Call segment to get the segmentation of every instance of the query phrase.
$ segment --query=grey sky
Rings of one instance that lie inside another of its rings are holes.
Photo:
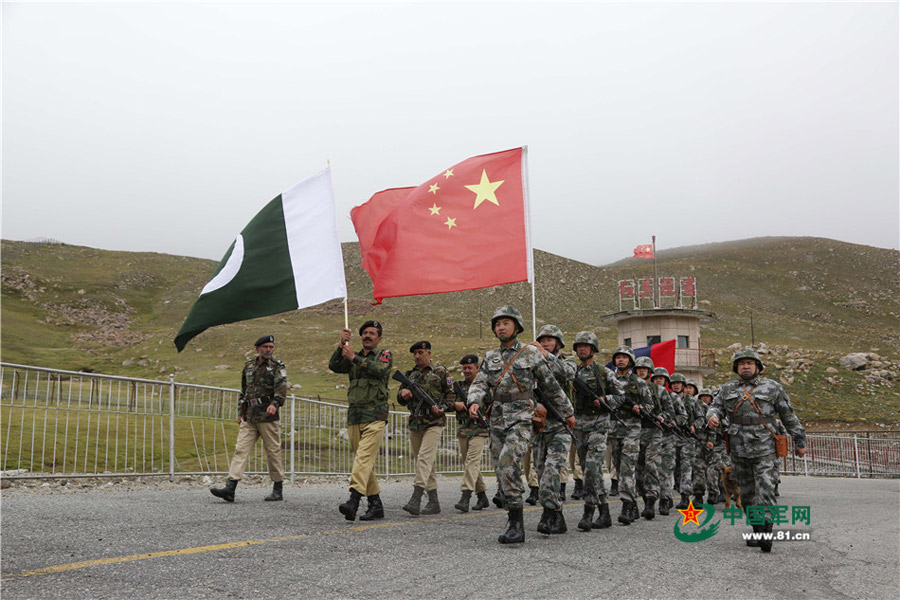
[[[11,239],[54,238],[77,245],[221,258],[236,234],[269,199],[332,162],[342,241],[355,240],[348,211],[383,188],[416,185],[469,156],[528,145],[534,247],[599,265],[618,260],[657,234],[659,248],[768,235],[820,236],[890,248],[898,248],[898,130],[898,3],[502,4],[244,4],[3,4],[2,236]]]

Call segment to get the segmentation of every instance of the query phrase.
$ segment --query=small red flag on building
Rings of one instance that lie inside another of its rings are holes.
[[[654,259],[653,249],[652,245],[638,245],[634,250],[634,258],[650,259]]]
[[[373,281],[373,296],[378,304],[384,298],[460,291],[531,280],[531,249],[523,180],[525,155],[524,147],[511,150],[473,157],[444,170],[416,188],[395,188],[376,193],[368,202],[351,210],[351,218],[360,241],[362,265]]]

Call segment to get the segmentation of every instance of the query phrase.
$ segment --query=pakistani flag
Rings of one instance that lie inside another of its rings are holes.
[[[341,249],[338,239],[330,167],[287,190],[265,206],[236,238],[190,311],[174,341],[179,353],[192,338],[212,326],[265,316],[316,305],[331,299],[346,297],[346,287]]]

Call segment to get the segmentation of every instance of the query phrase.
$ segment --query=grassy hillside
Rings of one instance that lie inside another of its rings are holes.
[[[344,379],[327,371],[327,362],[343,323],[343,307],[338,300],[300,311],[213,328],[194,339],[180,355],[171,342],[198,293],[215,269],[215,261],[150,253],[115,252],[66,245],[2,241],[2,361],[155,378],[174,372],[178,381],[237,387],[241,361],[253,352],[252,342],[265,332],[276,335],[277,355],[288,364],[291,383],[302,385],[299,393],[342,399]],[[768,344],[769,375],[791,381],[787,387],[802,418],[875,423],[900,423],[900,397],[896,377],[900,340],[897,324],[900,302],[891,294],[899,288],[900,252],[815,238],[764,238],[662,251],[658,257],[659,275],[696,275],[702,308],[715,312],[718,319],[702,329],[703,347],[716,349],[727,364],[729,344],[750,342],[749,318],[752,310],[756,342]],[[394,350],[396,367],[409,368],[408,345],[421,338],[433,341],[436,359],[450,367],[465,352],[483,352],[494,345],[488,322],[494,307],[509,302],[521,308],[530,324],[531,287],[520,284],[467,292],[386,300],[383,306],[370,306],[371,282],[360,266],[358,244],[343,244],[349,290],[351,329],[367,318],[379,318],[386,327],[384,347]],[[618,310],[616,280],[652,274],[652,261],[628,260],[600,268],[536,250],[537,321],[558,323],[570,341],[578,330],[592,329],[607,351],[615,346],[617,333],[598,318]],[[876,352],[892,376],[869,381],[870,373],[848,371],[838,366],[838,358],[850,352]],[[724,381],[730,373],[726,364],[710,382]]]

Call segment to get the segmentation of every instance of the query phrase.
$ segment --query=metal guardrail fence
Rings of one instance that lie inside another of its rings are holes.
[[[151,475],[226,474],[237,433],[238,390],[182,383],[95,374],[0,363],[0,470],[11,478]],[[346,405],[291,395],[281,413],[285,471],[293,479],[297,475],[349,475],[353,457],[346,433]],[[791,454],[783,460],[782,471],[787,474],[865,477],[900,477],[900,432],[873,432],[809,433],[807,458],[801,459]],[[407,424],[408,412],[391,412],[376,466],[378,477],[414,474]],[[462,473],[454,418],[449,415],[438,452],[436,470],[440,474]],[[255,446],[246,472],[263,474],[268,472],[261,443]],[[487,450],[482,457],[482,471],[491,469]]]
[[[226,474],[237,433],[237,410],[239,390],[174,382],[122,377],[0,363],[0,469],[10,478],[147,475]],[[283,457],[286,475],[349,475],[353,457],[346,431],[346,405],[290,395],[281,411]],[[390,412],[384,440],[376,465],[377,476],[413,475],[406,412]],[[463,472],[456,435],[457,423],[449,415],[438,451],[436,471],[444,475]],[[259,443],[249,458],[247,473],[268,473],[263,448]],[[482,458],[482,470],[489,470],[490,464],[486,451]]]

